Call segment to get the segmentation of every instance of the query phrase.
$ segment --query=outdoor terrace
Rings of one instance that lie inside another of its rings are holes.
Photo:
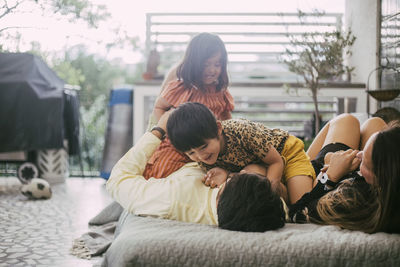
[[[250,80],[257,80],[277,82],[298,82],[300,78],[290,72],[282,61],[286,52],[286,48],[291,46],[290,40],[299,36],[306,32],[314,32],[317,36],[329,31],[342,30],[342,23],[343,15],[339,13],[327,13],[319,15],[315,13],[303,13],[300,17],[298,13],[148,13],[146,17],[146,55],[149,55],[151,50],[157,50],[160,55],[160,71],[165,72],[173,65],[180,61],[188,43],[193,36],[201,32],[209,32],[217,34],[224,41],[228,53],[229,71],[232,81],[239,82]]]
[[[304,87],[303,78],[289,71],[284,61],[286,49],[292,46],[291,40],[307,32],[313,32],[316,36],[315,40],[320,40],[319,36],[328,31],[342,30],[342,24],[343,15],[338,13],[328,13],[324,14],[304,13],[300,17],[298,13],[148,13],[147,17],[146,30],[146,53],[156,50],[160,56],[159,72],[164,73],[181,59],[188,43],[193,36],[200,32],[211,32],[219,35],[226,45],[228,56],[228,70],[231,83],[229,89],[235,99],[235,109],[233,113],[233,118],[245,118],[263,123],[272,128],[282,128],[300,137],[304,137],[308,135],[305,124],[309,124],[314,112],[314,106],[309,89]],[[367,113],[365,85],[361,83],[355,83],[327,81],[322,83],[322,88],[318,94],[319,106],[323,120],[327,121],[336,115],[345,112]],[[134,143],[140,137],[145,130],[152,110],[155,99],[160,90],[160,80],[136,82],[133,87],[134,93]]]

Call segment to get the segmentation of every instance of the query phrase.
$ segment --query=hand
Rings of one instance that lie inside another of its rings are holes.
[[[360,164],[360,159],[356,157],[356,156],[359,151],[357,150],[348,149],[347,151],[339,151],[332,154],[328,170],[326,172],[331,180],[334,182],[339,182],[340,179],[345,175],[350,172],[355,170]]]
[[[212,188],[218,187],[226,181],[228,176],[228,171],[218,167],[216,167],[211,169],[207,172],[207,174],[203,177],[202,181],[206,186],[210,186]]]
[[[329,164],[325,164],[321,169],[320,172],[326,172],[328,170],[329,166]]]
[[[330,161],[331,158],[334,153],[332,152],[328,152],[327,154],[326,152],[324,159],[324,163],[325,165],[329,165]]]
[[[157,126],[162,128],[164,131],[168,131],[166,129],[166,124],[167,126],[168,119],[171,114],[171,113],[176,109],[172,108],[171,109],[163,113],[163,114],[160,118],[157,124]]]
[[[296,212],[291,219],[292,222],[297,223],[303,224],[305,223],[309,223],[310,221],[309,212],[307,207],[303,208],[305,209]]]

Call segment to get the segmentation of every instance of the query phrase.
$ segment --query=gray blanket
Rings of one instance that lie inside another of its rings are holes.
[[[216,227],[147,217],[140,217],[124,213],[119,222],[121,227],[118,235],[106,252],[102,266],[230,266],[400,266],[400,235],[392,235],[383,233],[371,234],[354,231],[342,230],[334,226],[321,226],[313,224],[288,224],[283,228],[277,231],[270,231],[263,233],[248,233],[223,230]]]
[[[101,230],[104,226],[104,231],[97,231],[95,236],[86,234],[81,238],[92,255],[98,255],[104,252],[104,245],[108,248],[103,258],[102,266],[118,267],[123,266],[268,266],[400,266],[400,235],[383,233],[367,234],[361,232],[344,230],[334,226],[321,226],[313,224],[287,224],[280,230],[261,233],[247,233],[223,230],[213,226],[194,224],[155,218],[134,216],[122,210],[118,204],[113,203],[90,222],[98,224]],[[110,224],[116,226],[115,238],[105,230]]]
[[[70,253],[75,256],[85,259],[91,259],[92,257],[101,256],[108,248],[111,244],[114,239],[114,235],[116,234],[116,229],[118,225],[118,221],[121,216],[123,209],[121,205],[114,201],[105,208],[98,214],[89,221],[89,225],[90,231],[84,234],[80,237],[74,240]]]

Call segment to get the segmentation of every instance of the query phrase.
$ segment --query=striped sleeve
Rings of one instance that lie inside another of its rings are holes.
[[[190,159],[185,156],[181,153],[175,150],[175,149],[170,142],[168,138],[166,138],[154,153],[150,160],[149,160],[143,175],[146,179],[152,178],[164,178],[180,168],[185,164],[191,161]]]

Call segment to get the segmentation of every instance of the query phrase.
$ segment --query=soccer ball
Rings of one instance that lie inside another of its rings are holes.
[[[31,199],[48,199],[51,197],[52,193],[49,183],[46,180],[38,178],[33,178],[29,183],[22,186],[21,191],[22,194]]]

